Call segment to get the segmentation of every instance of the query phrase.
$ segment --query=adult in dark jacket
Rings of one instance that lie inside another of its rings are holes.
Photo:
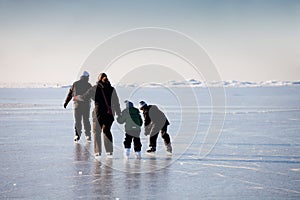
[[[81,136],[82,130],[82,118],[83,120],[84,128],[87,141],[91,142],[91,127],[89,119],[90,115],[90,100],[88,99],[84,101],[74,101],[74,108],[75,128],[75,134],[74,141],[77,142],[79,141]],[[77,95],[82,95],[92,87],[90,83],[88,82],[89,80],[89,73],[85,71],[84,71],[82,75],[78,81],[74,82],[71,88],[70,88],[64,104],[65,109],[72,98],[73,97]]]
[[[130,150],[132,141],[133,140],[134,145],[135,157],[137,158],[141,158],[141,149],[142,145],[140,139],[141,125],[142,127],[143,122],[141,117],[140,112],[137,108],[135,108],[132,102],[125,100],[126,108],[122,111],[121,115],[117,118],[118,123],[122,124],[125,123],[125,139],[123,145],[124,143],[125,150],[124,155],[125,153],[125,158],[128,158],[130,154]]]
[[[143,101],[142,100],[139,104],[139,108],[143,111],[144,119],[144,126],[145,130],[144,132],[145,136],[150,135],[150,139],[149,148],[147,149],[147,153],[154,153],[156,150],[158,134],[161,132],[161,135],[164,141],[166,147],[166,151],[171,154],[172,152],[171,140],[169,135],[167,132],[167,126],[170,124],[164,113],[155,105],[148,105]]]
[[[95,103],[95,107],[93,113],[93,121],[94,143],[94,150],[96,159],[99,159],[102,151],[101,140],[101,132],[103,132],[104,144],[106,151],[108,157],[111,157],[113,152],[113,138],[111,132],[111,127],[114,120],[114,115],[116,114],[119,116],[121,112],[119,101],[119,99],[115,90],[111,85],[105,73],[100,73],[97,84],[89,89],[85,94],[76,97],[76,99],[85,101],[91,99],[93,99]]]

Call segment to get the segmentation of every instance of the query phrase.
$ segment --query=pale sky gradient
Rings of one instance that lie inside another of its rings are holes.
[[[109,37],[122,31],[142,27],[162,27],[176,30],[189,36],[203,46],[216,66],[223,80],[243,80],[252,81],[275,80],[300,80],[300,0],[246,0],[224,1],[218,0],[194,1],[188,0],[184,1],[170,0],[163,1],[159,0],[155,1],[138,0],[126,1],[94,1],[38,0],[34,1],[28,0],[0,0],[0,82],[47,82],[70,83],[76,79],[81,66],[89,55],[98,45]]]

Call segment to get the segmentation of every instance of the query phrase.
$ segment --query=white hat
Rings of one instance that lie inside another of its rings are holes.
[[[84,71],[82,75],[82,77],[89,77],[89,73],[86,71]]]
[[[142,101],[140,101],[139,104],[139,109],[141,109],[146,106],[147,106],[146,102]]]

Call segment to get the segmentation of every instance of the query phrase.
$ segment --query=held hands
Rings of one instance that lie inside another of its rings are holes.
[[[82,97],[79,95],[73,97],[73,101],[84,101]]]
[[[147,126],[145,126],[144,133],[145,137],[146,136],[150,135],[150,131],[151,129],[149,125]]]
[[[117,116],[117,122],[120,124],[124,123],[122,120],[122,115],[120,114],[118,115]]]
[[[146,136],[150,135],[150,131],[146,131],[145,129],[144,135]]]

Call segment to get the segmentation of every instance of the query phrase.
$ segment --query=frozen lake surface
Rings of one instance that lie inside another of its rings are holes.
[[[135,104],[140,100],[146,100],[151,103],[156,103],[166,112],[171,123],[169,130],[173,143],[174,153],[172,157],[166,156],[161,137],[158,138],[158,151],[155,156],[144,155],[140,161],[133,157],[126,161],[122,156],[124,135],[123,128],[115,122],[112,130],[114,138],[114,159],[107,159],[103,155],[100,162],[94,160],[93,143],[87,143],[84,137],[79,144],[73,144],[74,130],[73,112],[71,104],[66,110],[62,107],[68,88],[44,89],[0,89],[0,161],[0,199],[7,199],[169,199],[300,199],[300,86],[284,86],[279,87],[226,88],[226,115],[220,136],[208,155],[200,158],[199,153],[207,135],[207,131],[212,124],[211,119],[210,95],[206,88],[193,88],[198,100],[196,108],[185,88],[178,88],[171,92],[161,88],[146,88],[133,92],[126,89],[117,89],[122,101],[129,97]],[[142,133],[143,153],[147,147],[149,141]],[[183,95],[187,102],[179,104],[175,95]]]

